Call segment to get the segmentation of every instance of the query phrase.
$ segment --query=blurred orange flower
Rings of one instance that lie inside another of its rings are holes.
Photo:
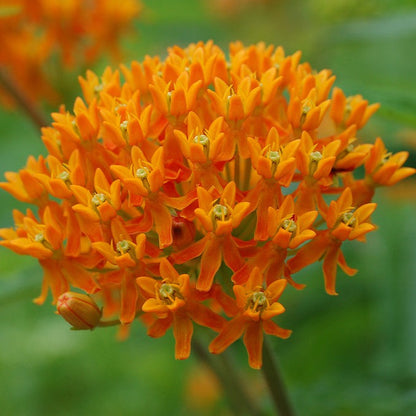
[[[74,0],[41,0],[37,1],[23,0],[0,0],[0,42],[2,46],[0,53],[0,66],[27,97],[33,100],[38,99],[52,101],[57,101],[56,86],[50,81],[54,76],[62,78],[61,68],[80,68],[93,63],[104,53],[109,52],[115,60],[120,60],[120,38],[132,28],[132,22],[139,14],[142,8],[140,0],[127,0],[120,2],[113,0],[94,0],[90,1]],[[1,98],[6,102],[12,103],[11,97],[1,88]],[[59,63],[59,68],[53,68],[55,61]]]

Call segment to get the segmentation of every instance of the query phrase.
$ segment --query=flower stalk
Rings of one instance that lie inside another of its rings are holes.
[[[267,339],[265,339],[263,343],[263,363],[262,372],[268,388],[276,411],[279,416],[294,416],[296,415],[293,407],[290,401],[288,393],[277,361],[276,354],[272,350]]]
[[[236,369],[233,358],[229,352],[216,356],[208,353],[204,345],[200,342],[198,338],[194,337],[192,344],[193,350],[201,361],[210,368],[217,377],[224,390],[226,398],[229,404],[231,410],[235,416],[260,416],[262,413],[257,404],[250,395],[249,390],[244,383],[242,378]]]
[[[6,91],[22,109],[33,123],[36,126],[40,128],[45,126],[50,123],[48,123],[48,119],[43,113],[39,107],[27,96],[25,92],[14,80],[10,75],[6,69],[0,67],[0,86],[4,88]]]

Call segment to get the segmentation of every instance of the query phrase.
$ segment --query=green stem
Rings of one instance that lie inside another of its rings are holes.
[[[262,413],[250,396],[248,390],[244,384],[241,377],[237,372],[233,364],[232,357],[226,352],[219,355],[211,355],[202,344],[194,337],[192,348],[202,362],[208,366],[214,373],[216,375],[224,390],[232,412],[236,416],[241,416],[245,415],[254,416],[260,416]]]
[[[14,80],[4,68],[0,68],[0,84],[5,90],[26,113],[35,125],[40,128],[45,126],[49,124],[46,117],[44,116],[42,112],[35,104],[27,95],[24,91]]]
[[[121,324],[120,320],[116,319],[117,320],[107,321],[100,321],[97,326],[100,327],[105,327],[116,326]]]
[[[278,366],[276,358],[271,350],[270,346],[266,339],[264,339],[263,346],[263,361],[262,372],[266,382],[275,407],[278,415],[281,416],[295,416],[294,410],[290,402],[282,376]]]

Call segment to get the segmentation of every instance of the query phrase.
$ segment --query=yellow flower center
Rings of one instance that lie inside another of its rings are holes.
[[[354,215],[353,211],[348,211],[341,214],[340,219],[340,221],[350,227],[354,227],[356,223],[356,219]]]
[[[280,161],[281,156],[280,155],[279,151],[269,151],[267,156],[272,162],[272,163],[277,165]]]
[[[209,142],[209,138],[205,135],[201,134],[203,135],[198,135],[194,137],[193,141],[196,143],[200,144],[205,147],[208,146]]]
[[[121,123],[120,124],[120,129],[124,139],[127,139],[127,134],[128,122],[129,124],[128,120],[126,120]]]
[[[228,219],[229,217],[229,211],[227,207],[223,205],[219,204],[216,204],[213,208],[213,216],[215,220],[219,220],[224,221]]]
[[[64,182],[69,181],[70,177],[70,176],[69,172],[65,171],[62,171],[58,176],[58,178],[64,181]]]
[[[323,157],[323,155],[318,151],[314,151],[309,154],[310,160],[309,171],[310,175],[313,175],[315,172],[317,168],[319,162]]]
[[[260,312],[267,308],[269,306],[269,302],[266,296],[263,291],[254,291],[256,292],[252,292],[251,296],[249,297],[247,305],[247,309],[251,309],[254,312]]]
[[[180,298],[182,298],[182,295],[180,294],[179,285],[175,284],[167,283],[162,283],[162,284],[159,289],[159,292],[160,300],[164,301],[165,303],[170,305],[170,304],[174,303],[175,299],[179,297]]]
[[[37,242],[43,243],[45,240],[44,234],[43,233],[39,233],[34,236],[34,241]]]
[[[136,170],[136,177],[143,180],[144,179],[146,179],[149,173],[149,170],[147,168],[143,167]]]
[[[94,87],[94,93],[97,97],[104,89],[104,85],[103,84],[99,84],[95,86]]]
[[[281,224],[281,227],[285,230],[289,231],[289,232],[293,233],[296,231],[297,227],[296,222],[292,219],[284,219]]]
[[[129,251],[130,247],[130,245],[128,241],[126,240],[122,240],[118,242],[116,246],[117,251],[121,254],[124,254]]]
[[[106,198],[104,194],[100,193],[96,193],[91,199],[91,201],[95,206],[99,206],[105,202],[106,200]]]

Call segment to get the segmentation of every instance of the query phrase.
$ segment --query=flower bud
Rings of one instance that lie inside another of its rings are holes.
[[[185,247],[189,245],[194,241],[195,233],[195,225],[191,222],[182,217],[172,216],[172,226],[173,244],[175,248],[180,249]]]
[[[73,292],[65,292],[58,298],[57,305],[57,313],[61,315],[66,321],[72,325],[73,329],[79,330],[86,329],[92,329],[98,325],[101,317],[101,311],[93,299],[89,295]]]

